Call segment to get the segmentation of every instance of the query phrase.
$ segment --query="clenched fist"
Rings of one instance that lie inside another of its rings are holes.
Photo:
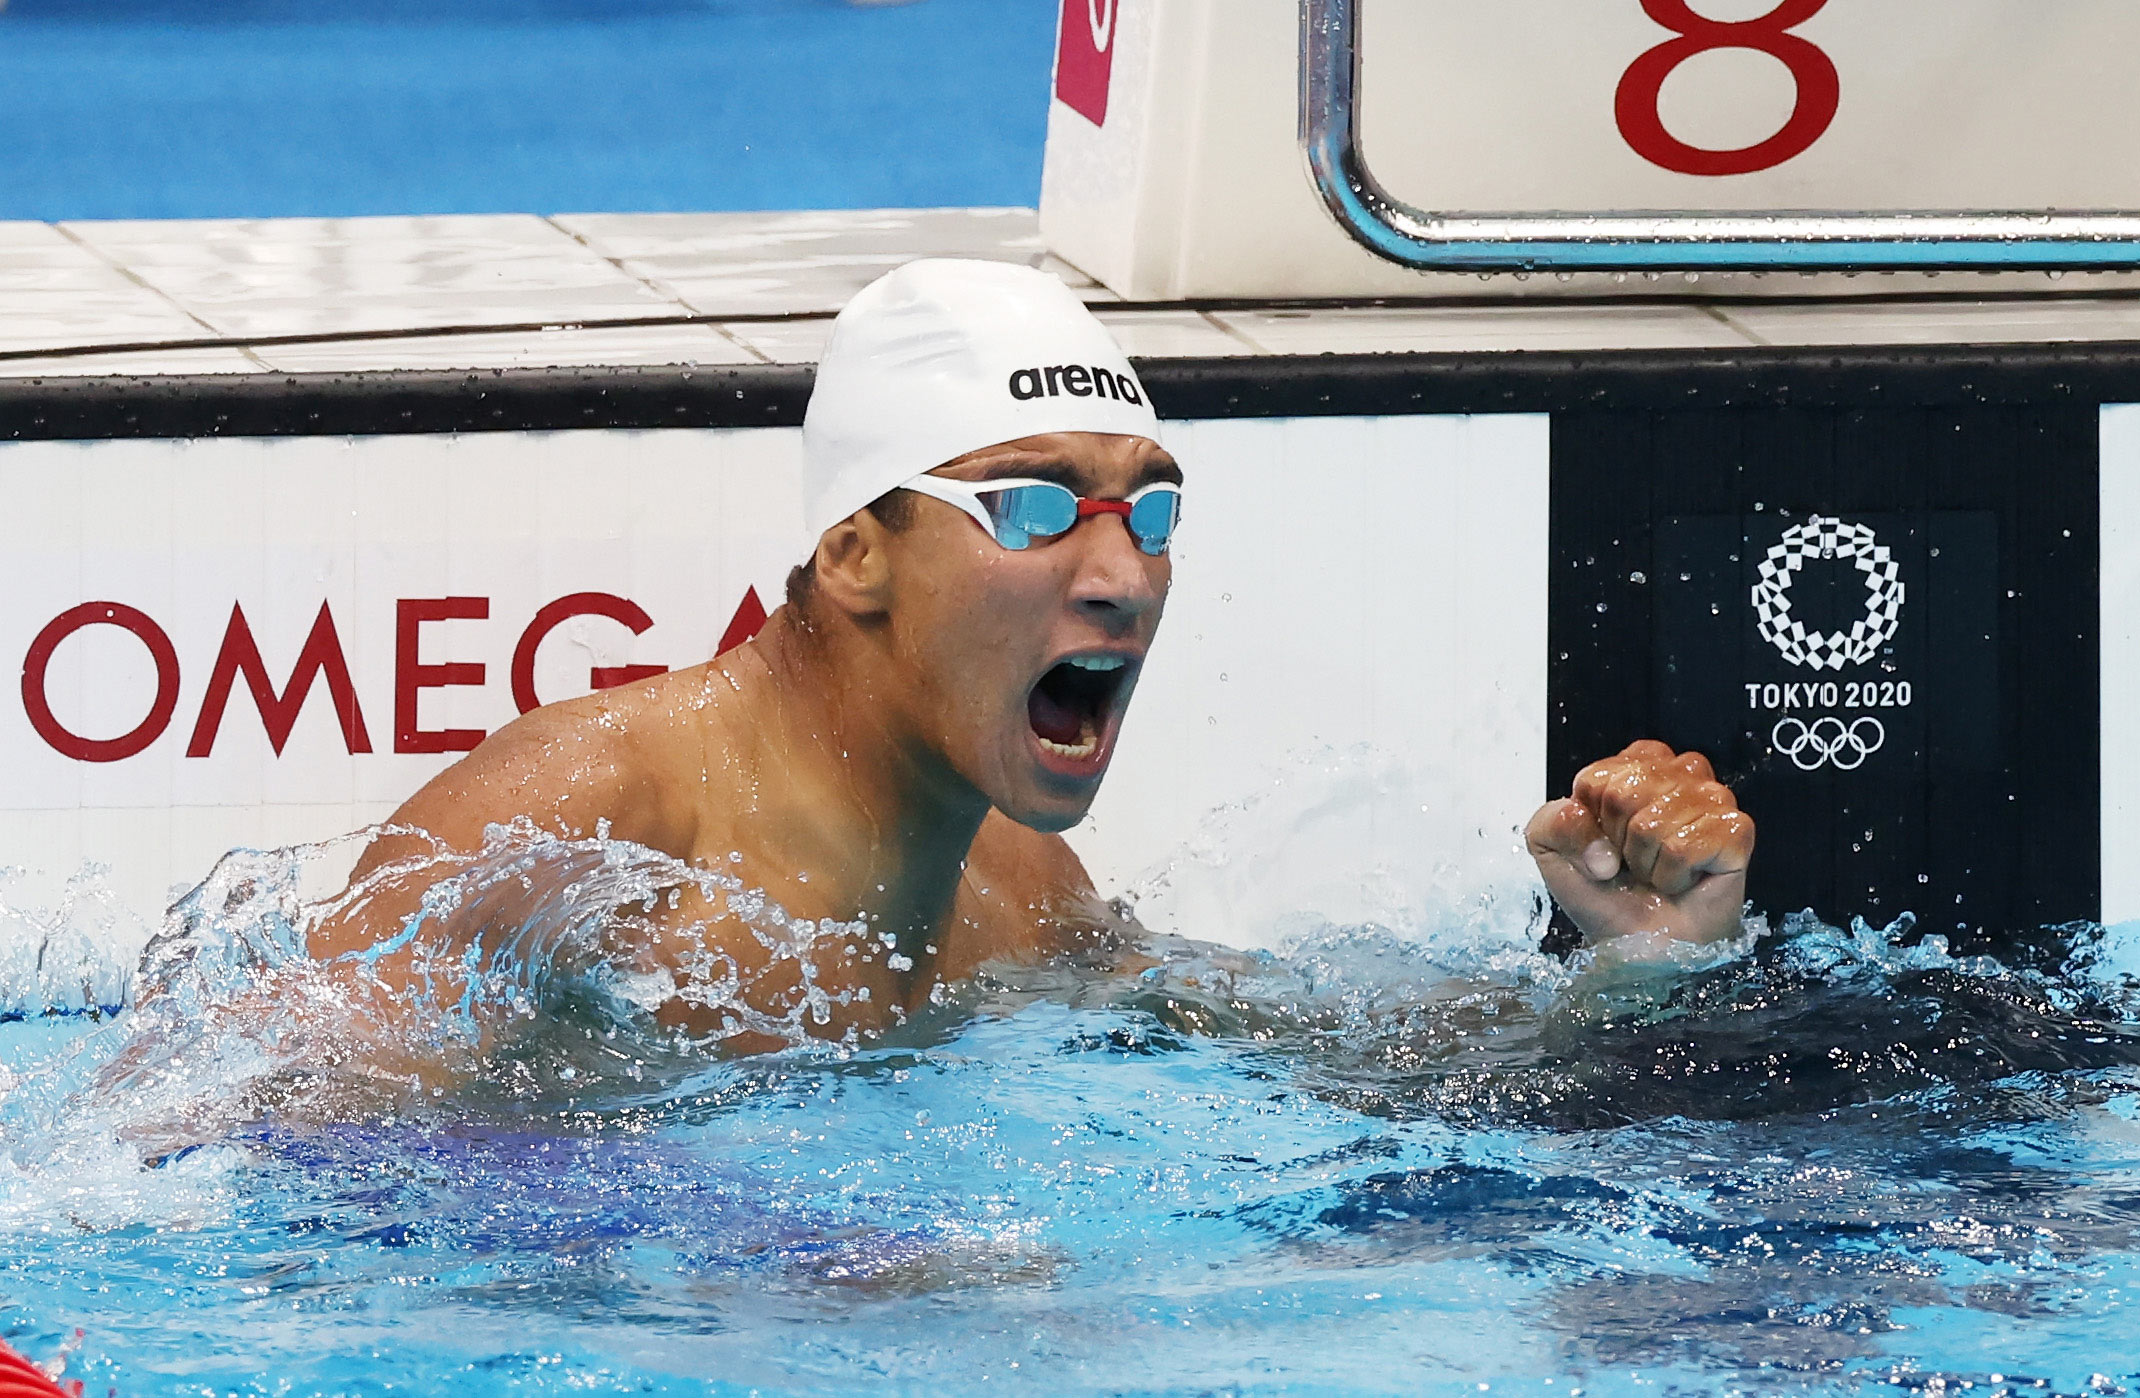
[[[1546,804],[1530,821],[1525,837],[1553,898],[1582,931],[1587,945],[1633,936],[1649,950],[1668,951],[1670,943],[1704,943],[1734,935],[1740,930],[1746,875],[1755,839],[1755,826],[1699,753],[1676,754],[1664,743],[1644,740],[1578,774],[1570,797]]]

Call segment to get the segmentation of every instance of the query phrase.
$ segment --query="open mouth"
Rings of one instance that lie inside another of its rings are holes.
[[[1080,775],[1100,766],[1121,695],[1131,671],[1127,658],[1120,656],[1079,656],[1063,661],[1047,671],[1031,689],[1028,700],[1028,719],[1044,756],[1057,760],[1048,765],[1065,767]]]

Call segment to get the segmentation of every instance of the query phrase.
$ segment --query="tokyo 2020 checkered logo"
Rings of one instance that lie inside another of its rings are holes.
[[[1869,527],[1817,515],[1785,531],[1780,542],[1767,551],[1751,594],[1761,635],[1791,664],[1818,670],[1840,670],[1846,665],[1870,663],[1896,634],[1905,594],[1898,563]],[[1866,593],[1865,612],[1844,631],[1813,632],[1792,615],[1791,587],[1809,559],[1850,560],[1864,579]]]

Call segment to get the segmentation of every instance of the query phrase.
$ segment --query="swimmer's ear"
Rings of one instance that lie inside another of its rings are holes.
[[[819,590],[832,605],[858,618],[881,615],[889,610],[891,590],[890,535],[867,508],[828,530],[821,536],[814,559]]]

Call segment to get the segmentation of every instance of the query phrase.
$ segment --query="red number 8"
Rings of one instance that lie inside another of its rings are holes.
[[[1643,53],[1623,76],[1615,97],[1616,123],[1630,147],[1645,159],[1665,169],[1688,175],[1719,176],[1746,174],[1774,168],[1805,152],[1828,131],[1840,107],[1840,78],[1832,60],[1812,42],[1789,31],[1815,17],[1828,0],[1782,0],[1770,14],[1751,21],[1727,22],[1706,19],[1693,11],[1688,0],[1640,0],[1648,17],[1680,36]],[[1662,84],[1682,63],[1697,55],[1719,49],[1747,49],[1772,56],[1787,65],[1797,85],[1797,99],[1789,120],[1777,134],[1755,145],[1738,150],[1716,151],[1692,146],[1671,135],[1663,125],[1660,108]]]

